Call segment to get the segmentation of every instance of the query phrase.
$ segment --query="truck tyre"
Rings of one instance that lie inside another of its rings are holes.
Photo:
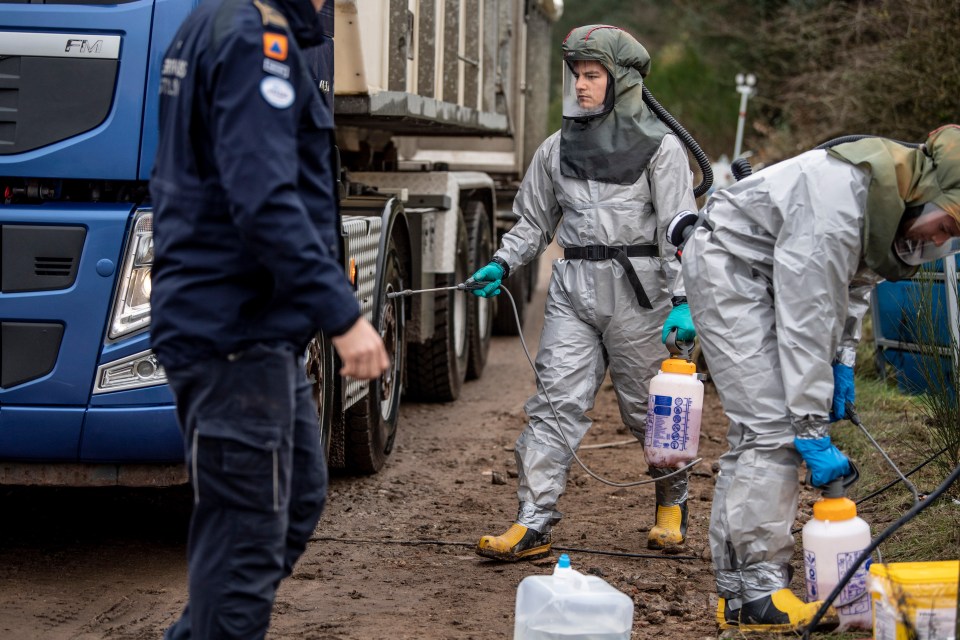
[[[395,239],[391,237],[384,262],[384,273],[379,282],[379,299],[383,301],[379,316],[374,319],[374,325],[379,331],[390,360],[390,365],[380,378],[370,381],[367,395],[346,411],[344,429],[345,440],[344,444],[345,466],[350,473],[373,474],[381,469],[393,448],[397,429],[402,381],[402,375],[406,362],[404,298],[386,299],[386,293],[404,290],[406,282],[399,250]]]
[[[466,379],[470,380],[480,378],[486,363],[493,329],[493,319],[496,308],[495,300],[471,295],[467,296],[468,304],[468,340],[469,346]],[[493,254],[489,217],[485,206],[479,201],[471,201],[467,203],[464,215],[468,238],[469,262],[469,274],[473,273],[487,263]]]
[[[334,398],[335,377],[333,348],[328,339],[322,334],[318,334],[310,342],[307,349],[305,363],[306,376],[312,388],[312,393],[317,409],[321,448],[324,454],[324,460],[328,461],[330,452]]]
[[[434,335],[423,343],[412,343],[409,350],[408,393],[411,399],[426,401],[445,402],[457,399],[465,379],[469,352],[467,335],[468,299],[473,295],[463,291],[447,291],[434,294]],[[455,261],[455,272],[451,274],[437,274],[434,287],[453,286],[464,281],[471,273],[468,268],[468,248],[466,228],[462,215],[458,215]]]
[[[521,327],[524,321],[525,310],[530,297],[528,267],[525,265],[512,272],[507,280],[503,283],[509,290],[516,305]],[[496,298],[497,306],[493,329],[497,335],[516,336],[520,334],[520,329],[514,316],[513,309],[509,299],[504,292]]]

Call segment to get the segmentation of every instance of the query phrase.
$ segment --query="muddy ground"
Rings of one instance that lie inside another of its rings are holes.
[[[404,404],[396,449],[384,470],[370,478],[333,477],[327,509],[303,558],[278,593],[269,637],[326,640],[409,639],[503,639],[512,637],[516,586],[526,575],[550,573],[558,555],[535,563],[503,564],[478,558],[471,548],[482,534],[503,532],[516,513],[514,442],[525,423],[522,405],[534,388],[534,379],[516,338],[495,337],[483,379],[466,384],[458,402],[440,405]],[[185,535],[190,503],[189,491],[4,489],[0,489],[0,639],[157,639],[180,612],[186,597]],[[560,506],[566,518],[555,530],[554,545],[568,548],[574,568],[602,577],[635,600],[634,639],[696,640],[716,637],[714,589],[707,547],[707,530],[714,479],[711,464],[723,450],[724,421],[716,395],[708,384],[701,452],[705,459],[691,477],[689,540],[683,556],[622,557],[593,553],[586,550],[647,554],[645,538],[654,516],[654,486],[620,489],[596,482],[575,466]],[[630,445],[581,451],[583,459],[598,473],[622,481],[640,479],[646,468],[640,446]],[[630,440],[621,423],[613,391],[607,380],[599,396],[585,445]],[[545,293],[538,291],[524,332],[532,349],[536,347]]]

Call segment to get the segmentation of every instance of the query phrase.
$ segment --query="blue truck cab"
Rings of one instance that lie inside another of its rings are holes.
[[[180,23],[194,6],[192,0],[146,0],[74,3],[49,0],[45,3],[0,3],[0,359],[0,483],[143,484],[134,477],[138,462],[151,466],[147,485],[181,477],[182,446],[169,389],[150,347],[149,324],[150,265],[152,261],[152,214],[146,194],[157,139],[158,82],[161,58]],[[158,471],[163,463],[170,464],[170,475]],[[132,464],[121,474],[121,463]]]

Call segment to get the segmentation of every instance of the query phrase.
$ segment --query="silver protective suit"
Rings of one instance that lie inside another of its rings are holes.
[[[727,598],[733,608],[789,585],[794,540],[790,532],[795,520],[799,489],[798,469],[801,459],[793,444],[794,436],[820,437],[828,434],[828,418],[833,392],[832,362],[852,365],[870,290],[880,278],[861,265],[862,237],[869,173],[822,151],[811,151],[763,170],[713,195],[704,210],[711,228],[698,227],[683,251],[683,274],[691,311],[711,376],[729,420],[728,451],[721,457],[711,516],[710,541],[719,596]]]
[[[571,447],[577,448],[592,422],[587,416],[608,368],[617,397],[622,420],[636,437],[643,442],[649,383],[668,354],[660,339],[661,327],[671,307],[670,298],[679,279],[679,266],[664,232],[675,213],[696,209],[686,151],[675,135],[666,135],[637,182],[623,185],[562,176],[560,169],[559,132],[546,139],[534,156],[513,205],[519,221],[503,238],[497,254],[513,270],[539,256],[556,236],[559,246],[658,244],[661,257],[629,258],[654,308],[641,308],[621,266],[614,261],[561,260],[554,261],[546,304],[544,325],[536,362],[536,370],[560,417],[562,431]],[[538,391],[524,406],[530,421],[516,443],[520,508],[517,523],[544,533],[562,518],[555,505],[564,490],[572,455],[565,444],[543,391]],[[683,502],[688,494],[686,473],[656,483],[658,505],[670,506]],[[655,478],[671,472],[650,468]]]

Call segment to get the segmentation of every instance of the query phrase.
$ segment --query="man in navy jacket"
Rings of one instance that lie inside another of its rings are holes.
[[[184,22],[164,57],[161,82],[160,141],[150,186],[155,210],[152,343],[175,393],[195,502],[189,536],[189,601],[181,618],[167,631],[166,639],[262,638],[266,633],[276,589],[303,551],[325,504],[327,477],[310,386],[305,377],[302,353],[318,329],[329,335],[343,363],[342,375],[363,379],[377,378],[390,364],[379,335],[362,315],[342,269],[338,246],[339,222],[335,193],[332,116],[306,70],[301,48],[320,43],[321,29],[317,13],[324,0],[205,0]]]

